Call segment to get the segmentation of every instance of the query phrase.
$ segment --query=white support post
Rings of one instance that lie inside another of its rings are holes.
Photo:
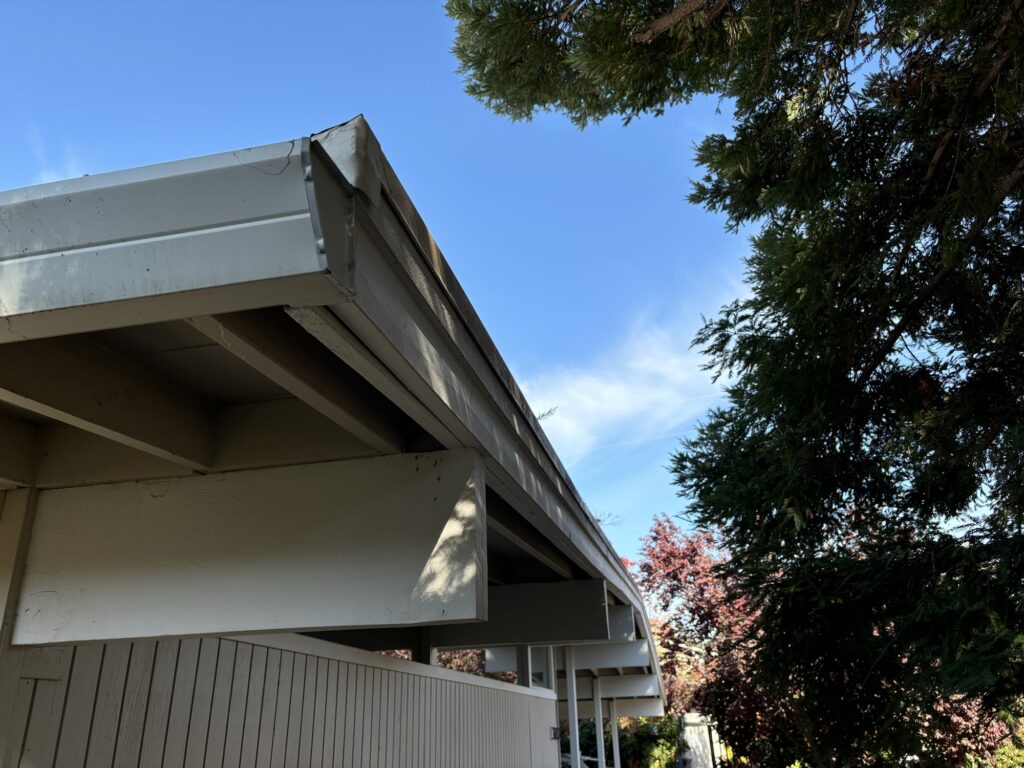
[[[575,673],[574,650],[572,646],[568,646],[564,649],[567,690],[567,716],[570,744],[570,768],[582,768],[582,763],[580,750],[579,727]]]
[[[606,768],[604,736],[604,727],[603,714],[601,704],[601,677],[595,677],[593,681],[593,699],[596,741],[596,754],[599,768]]]
[[[550,662],[551,646],[532,646],[530,649],[531,678],[535,687],[541,687],[556,691],[555,683],[553,679],[553,666]]]
[[[517,684],[526,687],[532,687],[532,670],[531,647],[523,645],[516,648],[516,655],[517,661],[516,666]]]
[[[619,742],[618,721],[616,699],[609,699],[609,718],[610,722],[613,768],[621,768],[621,763]]]

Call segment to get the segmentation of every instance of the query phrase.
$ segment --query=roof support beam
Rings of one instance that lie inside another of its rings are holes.
[[[637,639],[635,626],[634,611],[631,606],[610,605],[608,608],[610,632],[610,639],[622,642],[630,642]]]
[[[612,669],[630,667],[648,667],[653,664],[649,645],[644,639],[631,642],[598,644],[582,646],[576,649],[576,665],[578,669]]]
[[[488,618],[486,622],[436,627],[431,630],[432,645],[443,648],[479,648],[491,646],[539,645],[596,642],[608,642],[608,627],[606,587],[602,580],[490,586]]]
[[[208,469],[212,461],[211,423],[207,409],[199,399],[173,385],[147,369],[86,339],[68,337],[59,339],[21,342],[0,345],[0,401],[41,416],[65,423],[193,469]]]
[[[657,676],[653,674],[629,674],[625,675],[609,675],[598,678],[580,678],[577,682],[577,691],[580,698],[590,698],[594,696],[593,682],[598,679],[602,680],[601,697],[605,699],[659,696],[660,692]],[[559,679],[557,691],[560,699],[565,700],[567,695],[565,679]]]
[[[497,494],[492,494],[493,502],[489,500],[488,524],[497,533],[503,536],[527,553],[566,580],[572,580],[576,571],[571,562],[548,540],[527,523]]]
[[[231,353],[381,453],[388,454],[401,452],[402,440],[396,429],[381,412],[380,399],[365,380],[342,363],[329,351],[277,309],[190,318],[189,323]]]
[[[532,667],[531,648],[528,646],[518,646],[515,648],[516,656],[516,664],[517,684],[526,687],[532,687]]]
[[[420,640],[418,632],[429,632],[429,645],[434,648],[493,648],[526,645],[557,645],[609,642],[605,597],[605,585],[602,580],[587,581],[490,586],[488,590],[488,617],[487,621],[418,628],[344,630],[320,633],[316,636],[341,644],[373,651],[416,648]]]
[[[377,452],[296,398],[219,406],[212,411],[216,446],[212,469],[217,472],[253,469],[375,456]],[[36,428],[36,454],[38,459],[32,484],[42,489],[188,476],[194,473],[189,468],[63,424],[42,424]],[[4,428],[0,427],[0,458],[3,452]],[[0,477],[4,477],[5,463],[0,459]]]
[[[656,697],[648,698],[630,698],[614,699],[618,717],[659,717],[665,714],[664,705],[661,699]],[[593,701],[588,699],[578,700],[577,709],[577,716],[582,719],[591,719],[594,715]],[[568,701],[559,701],[558,708],[560,719],[566,719],[569,703]],[[609,709],[612,699],[606,699],[602,703],[603,715],[610,718]],[[606,681],[611,678],[602,678]]]
[[[39,491],[34,527],[26,561],[12,642],[19,645],[250,632],[312,631],[319,628],[430,624],[481,619],[487,612],[485,517],[482,467],[474,452],[463,450],[331,462],[169,479]]]

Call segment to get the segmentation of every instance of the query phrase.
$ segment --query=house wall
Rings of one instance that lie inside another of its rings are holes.
[[[410,768],[549,767],[558,765],[557,741],[551,738],[551,727],[556,725],[555,703],[551,692],[519,687],[295,636],[263,636],[256,638],[173,639],[54,647],[13,648],[0,655],[0,768],[244,768],[365,766]]]

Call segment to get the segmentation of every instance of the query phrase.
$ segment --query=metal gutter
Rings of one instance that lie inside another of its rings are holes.
[[[246,150],[51,183],[0,193],[0,339],[0,343],[180,317],[286,303],[334,300],[347,267],[331,260],[322,247],[303,162],[308,152],[309,139],[298,139]]]

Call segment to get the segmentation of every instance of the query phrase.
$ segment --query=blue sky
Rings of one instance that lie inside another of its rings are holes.
[[[559,115],[543,115],[526,124],[497,117],[464,94],[450,49],[454,30],[438,0],[312,3],[15,3],[3,0],[0,61],[6,74],[0,119],[0,189],[227,150],[306,135],[363,113],[537,412],[557,408],[544,425],[592,510],[614,522],[606,530],[620,553],[633,558],[654,514],[681,510],[666,465],[679,440],[719,396],[688,345],[701,319],[741,292],[745,238],[725,233],[722,220],[686,202],[691,180],[700,174],[693,164],[693,146],[707,132],[728,130],[728,109],[719,114],[714,100],[696,102],[625,126],[615,119],[581,132]]]

